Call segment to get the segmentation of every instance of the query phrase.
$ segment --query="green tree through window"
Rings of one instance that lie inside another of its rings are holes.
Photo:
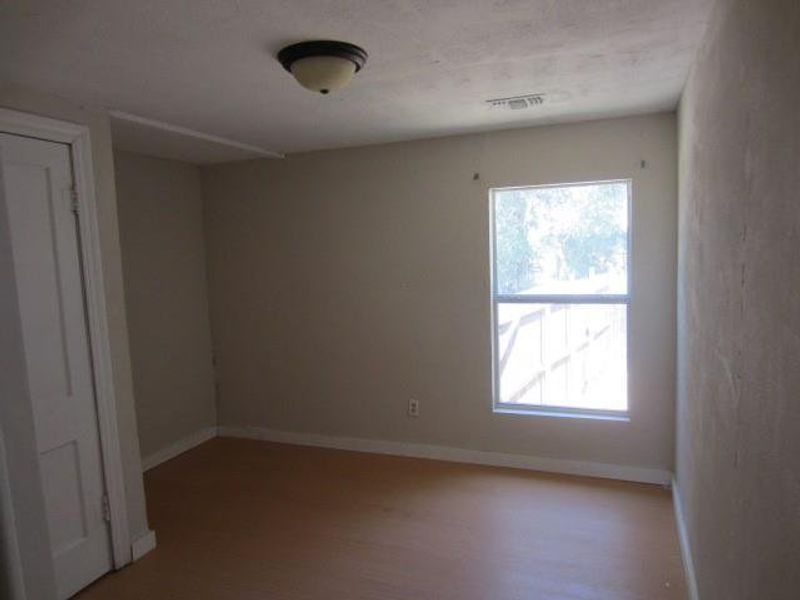
[[[599,185],[573,186],[504,190],[497,195],[494,213],[495,221],[495,243],[498,292],[502,294],[513,294],[550,284],[554,281],[565,283],[596,278],[599,282],[604,274],[608,277],[624,275],[627,250],[627,188],[625,182]]]

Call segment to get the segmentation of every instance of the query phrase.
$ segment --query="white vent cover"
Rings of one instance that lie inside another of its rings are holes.
[[[542,94],[529,94],[527,95],[490,99],[485,102],[492,108],[505,108],[513,110],[518,110],[530,108],[543,104],[544,98]]]

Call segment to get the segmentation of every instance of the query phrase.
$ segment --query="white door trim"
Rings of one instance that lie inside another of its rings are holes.
[[[77,195],[82,262],[95,392],[99,425],[103,471],[110,512],[110,523],[114,566],[118,569],[131,562],[131,549],[119,438],[106,304],[96,200],[89,127],[31,114],[0,108],[0,131],[7,133],[64,143],[70,146],[75,188]]]

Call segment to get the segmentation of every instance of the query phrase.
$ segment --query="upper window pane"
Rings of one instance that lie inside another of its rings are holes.
[[[548,187],[517,188],[494,191],[495,267],[497,293],[543,295],[566,294],[627,294],[628,215],[629,185],[625,181]]]

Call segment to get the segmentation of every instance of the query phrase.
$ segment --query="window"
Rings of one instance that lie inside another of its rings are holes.
[[[604,182],[491,190],[492,251],[493,357],[494,400],[495,409],[600,416],[624,416],[627,411],[627,328],[630,264],[629,247],[630,181]]]

